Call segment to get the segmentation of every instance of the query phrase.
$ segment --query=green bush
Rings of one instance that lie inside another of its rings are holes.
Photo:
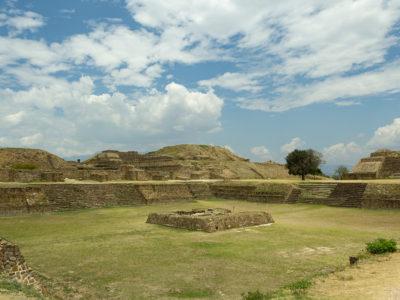
[[[14,164],[12,167],[12,169],[19,170],[32,170],[37,169],[37,166],[33,164],[27,163],[17,163],[19,164]]]
[[[367,243],[367,247],[366,248],[369,253],[374,254],[381,254],[391,252],[396,252],[397,250],[397,244],[395,240],[391,240],[380,238],[377,239],[369,243]]]
[[[247,292],[247,294],[243,293],[242,295],[242,299],[245,300],[266,300],[271,299],[271,296],[267,295],[268,294],[264,294],[258,290],[254,292]]]

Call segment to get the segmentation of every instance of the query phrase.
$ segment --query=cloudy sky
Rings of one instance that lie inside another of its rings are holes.
[[[22,1],[0,0],[0,147],[16,146],[42,148],[66,157],[89,154],[104,149],[149,151],[169,144],[188,143],[211,144],[229,147],[239,154],[257,160],[282,160],[288,152],[296,148],[313,148],[322,152],[327,162],[334,164],[351,164],[366,153],[378,148],[400,148],[400,0],[281,0],[125,0],[50,0]]]

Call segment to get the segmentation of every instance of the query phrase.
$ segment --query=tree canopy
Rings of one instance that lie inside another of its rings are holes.
[[[296,149],[287,155],[286,160],[286,165],[289,171],[289,174],[294,175],[300,175],[302,178],[302,180],[305,180],[305,176],[309,174],[314,175],[318,175],[322,174],[322,173],[319,167],[322,162],[322,154],[312,149],[304,150],[300,150]]]
[[[349,173],[349,169],[345,166],[339,166],[335,171],[334,176],[333,174],[333,178],[341,180],[342,178],[343,180],[343,177]]]

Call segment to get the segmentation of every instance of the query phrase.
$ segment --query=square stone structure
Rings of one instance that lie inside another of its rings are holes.
[[[168,213],[153,213],[148,216],[147,223],[155,224],[197,231],[213,232],[236,228],[260,225],[274,223],[272,216],[268,213],[263,211],[237,212],[233,212],[227,209],[217,208],[213,209],[194,209],[190,211],[179,211]]]

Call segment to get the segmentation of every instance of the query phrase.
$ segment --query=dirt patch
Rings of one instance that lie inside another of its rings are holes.
[[[396,253],[391,255],[380,256],[367,261],[362,261],[354,267],[350,267],[343,271],[335,273],[323,278],[317,280],[315,284],[309,292],[309,296],[316,299],[389,299],[396,300],[400,299],[400,253]]]

